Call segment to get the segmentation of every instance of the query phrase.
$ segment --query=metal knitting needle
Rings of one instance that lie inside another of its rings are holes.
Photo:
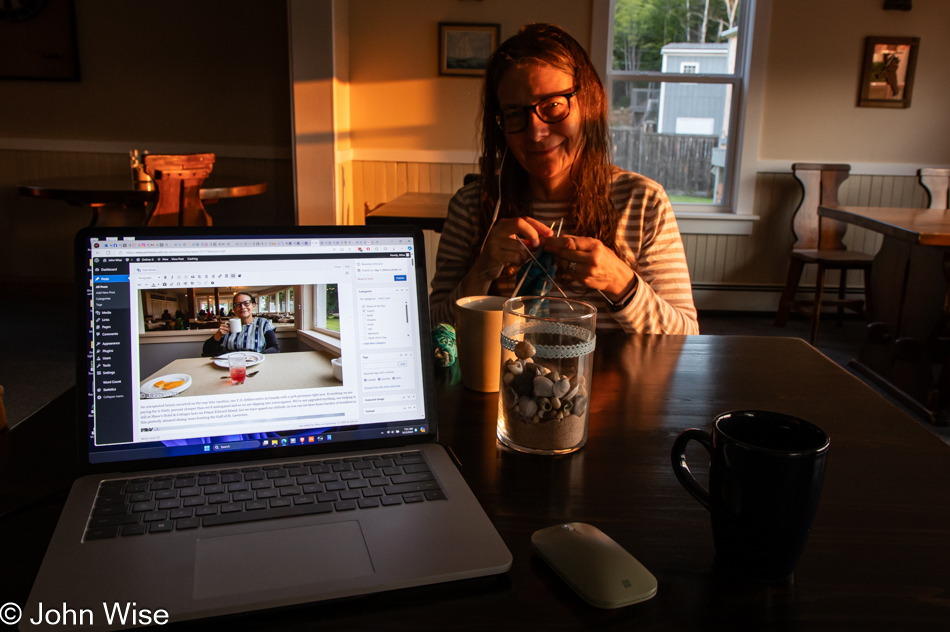
[[[511,299],[517,296],[519,291],[527,277],[530,272],[530,265],[525,271],[520,280],[517,284],[512,294]],[[552,222],[551,228],[553,231],[554,222]],[[542,296],[544,293],[544,289],[542,286]],[[560,227],[558,232],[560,232]],[[562,220],[563,223],[563,217]]]
[[[560,292],[565,299],[569,299],[553,278],[548,273],[523,242],[519,239],[518,241],[523,247],[526,251],[532,260],[552,283],[556,289]],[[568,305],[573,312],[573,307],[569,302]]]
[[[613,301],[610,300],[602,291],[598,289],[598,293],[611,305],[613,305]],[[558,228],[557,235],[555,235],[559,237],[563,223],[563,218],[561,218],[561,223]],[[553,222],[552,225],[553,228]],[[520,283],[519,286],[520,288]]]
[[[541,296],[546,296],[548,293],[548,285],[546,280],[542,285],[541,292]],[[549,228],[553,231],[554,226],[555,222],[553,220],[552,223],[550,227]]]
[[[559,237],[563,223],[563,216],[560,220],[560,225],[558,226],[558,230],[555,237]],[[547,281],[542,286],[542,295],[547,295]],[[555,222],[553,220],[550,228],[553,232]]]
[[[599,290],[596,291],[602,296],[603,296],[605,301],[606,301],[613,306],[614,302],[608,298],[606,294],[605,294]],[[561,237],[561,228],[564,224],[564,219],[562,216],[561,220],[561,224],[557,228],[557,237]],[[555,226],[552,223],[551,226]],[[562,291],[561,294],[565,294]]]

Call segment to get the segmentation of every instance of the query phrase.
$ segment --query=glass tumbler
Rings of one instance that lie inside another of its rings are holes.
[[[497,430],[498,439],[505,445],[526,453],[551,455],[571,453],[581,448],[586,443],[593,357],[596,340],[596,308],[588,303],[562,297],[514,297],[505,303],[501,336],[501,359]]]
[[[246,378],[246,355],[242,353],[233,353],[228,356],[229,369],[232,385],[240,385],[244,383]]]

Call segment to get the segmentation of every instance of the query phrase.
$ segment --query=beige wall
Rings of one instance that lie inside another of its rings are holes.
[[[524,23],[544,21],[556,23],[572,34],[583,45],[589,48],[591,28],[591,0],[483,0],[479,1],[445,0],[351,0],[349,7],[351,137],[354,150],[366,149],[475,151],[477,144],[476,120],[481,89],[481,78],[438,76],[438,21],[501,23],[501,40],[511,37]]]
[[[153,141],[290,147],[289,73],[287,59],[287,17],[284,3],[247,0],[163,0],[159,2],[129,2],[125,0],[77,0],[75,4],[81,82],[3,81],[0,102],[0,137],[11,138],[144,142]]]
[[[163,0],[159,2],[129,2],[125,0],[75,0],[76,22],[81,82],[0,81],[0,233],[7,239],[0,253],[0,281],[7,285],[41,280],[68,283],[72,276],[72,243],[75,232],[89,223],[92,211],[59,201],[28,198],[18,195],[16,184],[38,180],[79,176],[129,175],[129,148],[157,151],[216,151],[217,157],[211,177],[246,177],[269,185],[266,194],[221,202],[208,208],[217,225],[293,224],[293,176],[290,162],[291,122],[286,3],[280,1],[234,0]]]
[[[776,160],[866,163],[898,163],[950,165],[950,85],[948,67],[950,60],[950,3],[946,0],[914,0],[912,12],[882,10],[882,0],[773,0],[760,160]],[[910,109],[855,107],[866,36],[917,36],[921,40]]]

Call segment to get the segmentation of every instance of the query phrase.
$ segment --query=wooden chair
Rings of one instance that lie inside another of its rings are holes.
[[[864,309],[870,318],[872,303],[870,292],[870,273],[874,255],[847,250],[842,241],[847,228],[847,224],[817,215],[818,206],[838,205],[837,193],[841,183],[849,176],[850,164],[816,164],[796,163],[792,165],[793,174],[803,188],[803,197],[793,217],[793,230],[796,240],[792,247],[786,285],[780,300],[774,325],[784,327],[792,310],[807,316],[811,319],[810,343],[814,346],[817,336],[821,309],[824,305],[837,307],[838,325],[842,324],[842,311],[849,308],[860,313]],[[795,300],[803,270],[808,263],[818,265],[814,298],[810,300]],[[865,300],[845,298],[847,270],[861,270],[864,275]],[[838,270],[840,276],[837,299],[823,298],[826,270]]]
[[[929,209],[948,209],[948,197],[950,197],[950,169],[924,168],[918,170],[918,176],[920,184],[924,187],[929,196]]]
[[[200,200],[200,186],[211,172],[215,158],[213,153],[182,155],[154,155],[150,154],[145,157],[145,170],[154,181],[159,192],[158,203],[145,222],[151,226],[209,226],[213,223]]]

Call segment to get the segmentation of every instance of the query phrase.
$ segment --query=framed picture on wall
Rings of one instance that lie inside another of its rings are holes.
[[[22,0],[18,2],[0,2],[0,79],[12,79],[78,81],[80,76],[73,0]]]
[[[483,75],[491,54],[497,46],[500,34],[500,24],[472,23],[453,23],[439,22],[439,75],[456,76],[471,76],[478,77]]]
[[[915,37],[867,37],[861,79],[858,107],[875,107],[906,108],[910,107],[919,40]]]

